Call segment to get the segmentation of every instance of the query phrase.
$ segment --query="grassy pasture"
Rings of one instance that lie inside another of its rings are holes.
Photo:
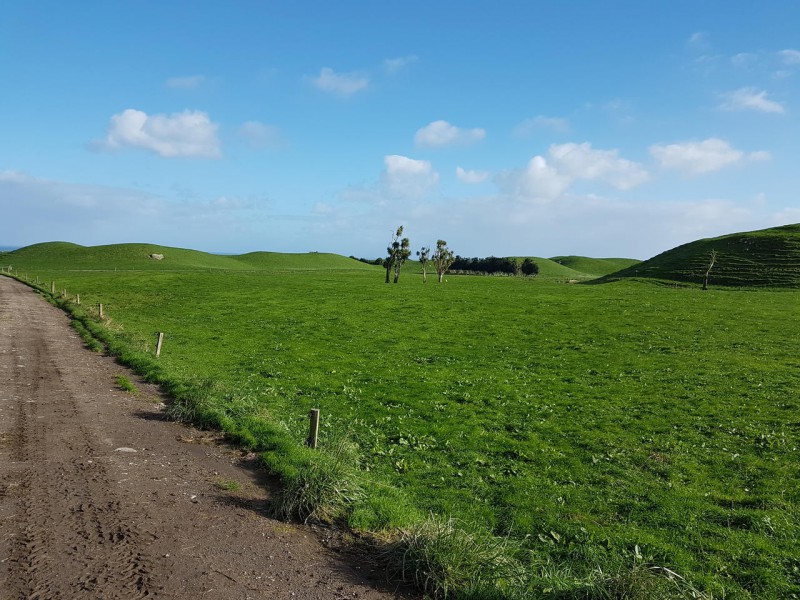
[[[463,529],[509,538],[523,575],[500,586],[509,597],[625,597],[619,574],[669,568],[692,585],[668,587],[679,597],[690,589],[725,598],[788,598],[800,596],[800,364],[794,340],[800,339],[797,291],[675,289],[632,280],[600,286],[567,285],[544,279],[450,276],[444,286],[404,273],[398,285],[384,285],[381,269],[330,255],[211,257],[197,253],[131,245],[114,256],[115,272],[99,249],[92,259],[49,245],[6,255],[3,261],[81,297],[84,314],[101,301],[110,320],[102,328],[119,352],[165,379],[205,389],[204,406],[218,423],[258,449],[287,455],[267,462],[290,470],[289,439],[299,446],[306,435],[308,409],[321,408],[323,443],[344,435],[358,444],[358,488],[347,516],[352,526],[374,530],[407,525],[429,513],[457,517]],[[152,356],[158,330],[167,333],[157,368]],[[165,261],[141,261],[143,251],[166,253]]]

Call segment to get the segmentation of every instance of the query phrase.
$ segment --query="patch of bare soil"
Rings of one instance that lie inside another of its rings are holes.
[[[410,598],[387,583],[384,570],[345,550],[334,532],[291,525],[269,519],[264,514],[270,483],[258,468],[255,457],[221,445],[214,436],[164,420],[160,393],[109,358],[88,351],[68,324],[68,318],[22,284],[0,276],[0,599],[82,598],[268,599]],[[135,383],[141,394],[133,395],[120,390],[114,379],[123,374]]]

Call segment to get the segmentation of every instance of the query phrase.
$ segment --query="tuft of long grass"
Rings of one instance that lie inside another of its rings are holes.
[[[268,452],[262,458],[269,469],[281,475],[284,486],[270,506],[272,515],[282,519],[298,519],[304,522],[313,521],[331,522],[346,516],[348,509],[361,500],[365,493],[360,481],[358,470],[358,450],[355,444],[343,436],[331,440],[316,450],[296,447],[291,452]]]
[[[123,375],[117,375],[115,379],[117,384],[122,390],[134,395],[137,395],[139,392],[135,385],[129,378]]]
[[[463,598],[484,599],[513,597],[524,585],[525,574],[524,567],[515,556],[518,549],[510,539],[470,529],[458,520],[451,518],[445,519],[431,515],[425,520],[401,532],[400,537],[386,548],[384,557],[393,576],[407,582],[411,582],[427,594],[435,598]]]

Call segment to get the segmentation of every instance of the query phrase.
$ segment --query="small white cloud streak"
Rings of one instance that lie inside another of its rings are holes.
[[[541,115],[532,118],[528,118],[519,123],[513,130],[513,135],[517,137],[528,137],[532,135],[538,130],[546,129],[562,133],[570,131],[570,125],[567,119],[556,117],[548,117]]]
[[[416,55],[407,55],[407,56],[388,59],[384,59],[384,68],[387,73],[394,73],[404,68],[413,63],[417,62],[418,58]]]
[[[709,45],[709,36],[707,32],[698,31],[690,35],[686,42],[687,46],[693,49],[703,51],[708,49]]]
[[[800,51],[793,49],[786,49],[777,53],[786,65],[800,65]]]
[[[199,87],[205,80],[205,76],[201,75],[191,75],[193,76],[173,77],[168,79],[165,83],[166,87],[173,89],[193,89]]]
[[[486,134],[485,130],[480,128],[468,129],[462,129],[451,124],[444,120],[436,120],[418,130],[415,135],[414,140],[417,147],[428,148],[433,148],[458,145],[467,145],[481,140],[485,138]]]
[[[319,89],[323,91],[344,97],[350,96],[368,88],[370,84],[369,77],[364,74],[355,72],[343,73],[337,73],[332,69],[328,67],[323,67],[318,76],[310,78],[312,83]]]
[[[723,95],[725,100],[720,106],[721,110],[736,111],[753,110],[767,113],[782,114],[786,111],[783,105],[767,98],[767,92],[753,87],[744,87]]]
[[[220,144],[217,135],[218,125],[212,122],[205,112],[188,110],[181,113],[148,115],[140,110],[128,109],[120,113],[112,116],[110,122],[106,139],[94,142],[93,147],[103,150],[117,150],[125,148],[136,148],[146,150],[164,157],[217,158],[221,156]]]
[[[456,174],[459,180],[467,184],[479,184],[487,180],[490,176],[489,172],[480,170],[466,170],[459,166],[456,169]]]
[[[291,238],[284,230],[285,222],[275,223],[276,219],[267,215],[268,203],[263,199],[221,195],[197,201],[180,201],[144,191],[89,184],[72,183],[35,177],[18,171],[0,172],[0,212],[8,217],[0,220],[0,238],[19,245],[56,240],[70,241],[82,244],[102,244],[128,242],[150,242],[209,251],[233,251],[246,245],[250,249],[263,249],[263,239],[269,239],[274,243],[281,238]]]
[[[664,145],[654,145],[650,147],[650,152],[662,168],[679,171],[686,175],[701,175],[739,164],[745,161],[762,161],[770,159],[770,154],[765,151],[758,151],[747,154],[740,150],[733,148],[727,141],[717,138],[709,138],[699,142],[693,141]]]

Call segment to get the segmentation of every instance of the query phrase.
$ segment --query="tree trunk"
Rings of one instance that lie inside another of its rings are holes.
[[[423,266],[423,283],[426,283],[427,281],[427,276],[425,268]]]
[[[386,266],[386,275],[385,282],[386,284],[390,283],[390,276],[391,266],[392,265],[388,264]]]
[[[444,272],[439,272],[438,275],[438,282],[441,283],[443,278]]]

